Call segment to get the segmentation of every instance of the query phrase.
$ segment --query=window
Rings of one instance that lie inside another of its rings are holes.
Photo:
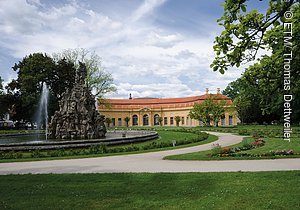
[[[222,118],[221,121],[221,125],[225,125],[225,118]]]
[[[186,122],[188,126],[189,123],[189,117],[186,117]]]
[[[170,125],[173,125],[174,123],[174,118],[172,117],[170,117]]]
[[[229,116],[229,125],[232,125],[233,123],[233,117],[231,116]]]
[[[143,126],[145,126],[149,125],[149,118],[147,114],[146,113],[143,117]]]
[[[183,116],[181,119],[182,126],[183,124],[184,126],[185,121]]]
[[[168,123],[168,118],[166,117],[164,117],[164,125],[167,125]]]
[[[133,115],[132,118],[132,124],[133,126],[137,126],[138,124],[138,116],[137,115]]]
[[[116,125],[115,118],[112,118],[112,124],[114,128]]]
[[[157,114],[155,114],[154,117],[154,125],[160,125],[160,121],[159,120],[160,116]]]
[[[122,118],[118,118],[118,125],[119,127],[122,126]]]

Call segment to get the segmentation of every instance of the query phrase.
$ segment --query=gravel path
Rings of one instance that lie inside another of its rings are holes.
[[[106,173],[139,172],[148,172],[152,173],[161,172],[217,172],[240,171],[270,171],[293,170],[300,170],[300,159],[253,160],[239,160],[217,161],[185,161],[163,160],[163,157],[171,155],[182,154],[211,149],[212,142],[208,144],[173,150],[137,154],[105,157],[62,160],[40,161],[28,162],[0,163],[0,174],[23,174],[30,173],[34,174],[57,173]],[[214,142],[226,146],[232,145],[241,142],[243,137],[231,134],[210,132],[212,134],[219,136],[218,140]]]

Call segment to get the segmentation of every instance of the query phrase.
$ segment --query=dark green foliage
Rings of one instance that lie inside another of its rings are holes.
[[[13,70],[17,72],[18,76],[17,80],[13,80],[8,86],[8,95],[11,95],[12,99],[10,100],[11,104],[9,105],[15,104],[16,108],[16,115],[12,117],[16,120],[32,121],[32,119],[36,110],[42,87],[42,83],[45,82],[50,88],[50,92],[49,115],[52,115],[54,111],[58,109],[58,100],[66,88],[72,88],[74,83],[75,73],[75,69],[73,64],[67,62],[63,59],[58,61],[59,62],[54,62],[52,58],[45,54],[39,53],[34,53],[27,56],[21,61],[13,67]]]
[[[300,33],[300,26],[299,22],[300,14],[300,8],[299,1],[269,1],[269,8],[265,17],[261,19],[261,14],[251,15],[258,12],[250,12],[248,16],[241,12],[241,6],[245,5],[245,1],[235,5],[231,4],[233,1],[226,1],[225,8],[226,12],[220,21],[225,28],[224,33],[216,39],[216,43],[215,50],[220,52],[226,48],[230,48],[233,51],[241,50],[241,54],[232,54],[227,51],[225,57],[217,56],[213,64],[214,68],[223,72],[230,66],[237,66],[247,57],[245,51],[249,46],[249,52],[254,52],[253,56],[256,57],[256,50],[260,48],[267,48],[272,55],[264,55],[254,64],[248,67],[242,77],[230,83],[223,93],[228,96],[233,98],[240,117],[243,123],[248,123],[257,122],[261,124],[265,122],[269,123],[273,121],[283,121],[283,94],[290,94],[294,96],[291,105],[293,112],[291,116],[291,122],[296,123],[300,122],[300,74],[299,69],[300,61],[299,50],[300,36],[296,35]],[[290,78],[284,80],[284,58],[289,58],[283,55],[291,52],[289,48],[285,47],[284,42],[284,31],[283,22],[289,22],[282,17],[284,13],[289,8],[294,14],[292,21],[293,35],[292,44],[293,58],[290,65]],[[231,40],[235,38],[227,36],[234,35],[235,27],[239,28],[243,27],[249,33],[252,26],[254,30],[250,34],[259,31],[261,32],[258,34],[254,34],[252,42],[248,42],[242,35],[238,43],[230,42],[224,43],[223,37],[226,37]],[[258,25],[249,26],[250,20],[259,22]],[[234,15],[238,16],[235,23],[233,19],[230,19]],[[288,88],[285,82],[291,82]],[[219,63],[224,58],[224,64]],[[261,42],[257,42],[258,35]],[[248,45],[244,48],[241,48],[242,45]],[[266,27],[269,23],[272,27]],[[228,14],[230,10],[233,14]],[[274,15],[274,18],[269,15]]]
[[[128,116],[124,118],[125,124],[126,122],[126,127],[130,126],[129,125],[130,117],[128,117]]]
[[[204,102],[200,104],[196,103],[194,105],[192,109],[189,113],[189,116],[193,119],[201,121],[207,125],[209,125],[209,122],[212,121],[216,123],[216,126],[218,126],[218,121],[224,116],[225,112],[224,105],[225,107],[225,102],[223,101],[218,101],[218,98],[214,97],[213,95],[209,95],[209,97],[208,98],[204,100]]]
[[[38,158],[45,157],[45,155],[39,150],[35,150],[31,153],[31,157],[34,158]]]
[[[179,126],[180,120],[181,122],[181,117],[179,116],[175,116],[174,121],[175,119],[176,125],[177,126]]]
[[[0,152],[0,159],[19,159],[23,158],[23,153],[21,152],[16,152],[13,151],[9,152]]]
[[[256,10],[247,11],[247,0],[226,0],[222,6],[224,7],[224,15],[219,19],[217,21],[224,29],[222,33],[215,38],[215,42],[214,49],[216,56],[211,66],[214,71],[218,71],[223,74],[230,67],[234,66],[239,67],[242,63],[251,61],[255,59],[259,49],[264,49],[270,47],[272,48],[276,42],[267,38],[268,32],[273,30],[278,27],[282,27],[282,24],[284,12],[294,7],[291,5],[296,5],[299,0],[281,1],[276,1],[272,0],[266,1],[261,1],[258,3],[258,7],[263,7],[267,6],[267,2],[269,2],[268,8],[265,14],[263,14]],[[298,20],[295,16],[294,20]]]
[[[89,154],[103,154],[108,152],[108,148],[107,147],[104,143],[101,143],[90,147],[89,152]]]
[[[53,157],[61,157],[66,155],[67,154],[65,150],[63,149],[59,149],[55,150],[49,151],[47,153],[48,156]]]

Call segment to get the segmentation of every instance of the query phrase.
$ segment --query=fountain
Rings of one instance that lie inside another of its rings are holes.
[[[51,120],[48,127],[49,132],[48,137],[52,139],[93,139],[105,137],[106,129],[104,123],[104,116],[101,116],[97,110],[96,110],[94,97],[89,89],[86,84],[87,71],[85,66],[82,62],[76,72],[74,88],[73,86],[72,90],[67,89],[59,102],[59,111],[56,111]]]
[[[47,128],[48,120],[48,106],[49,90],[45,82],[43,82],[42,85],[42,91],[39,103],[37,115],[37,127],[40,128],[44,123],[45,129],[45,133],[46,139],[47,141],[47,136],[48,132]]]
[[[34,137],[29,134],[25,134],[14,136],[0,136],[0,151],[29,151],[37,149],[41,150],[54,149],[62,149],[87,148],[102,143],[106,145],[132,144],[132,143],[158,139],[158,133],[154,131],[133,131],[135,130],[126,131],[126,135],[124,136],[124,131],[109,131],[107,135],[104,123],[104,116],[101,116],[96,109],[95,103],[95,99],[86,83],[87,72],[84,64],[80,63],[80,67],[76,72],[74,88],[70,89],[67,89],[59,102],[59,110],[55,112],[46,128],[46,138],[51,139],[45,142],[44,139]],[[48,110],[47,110],[49,91],[45,83],[43,83],[41,97],[39,105],[37,121],[39,126],[41,126],[43,120],[46,125],[48,121]]]

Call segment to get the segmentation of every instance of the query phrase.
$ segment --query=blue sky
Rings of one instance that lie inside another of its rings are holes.
[[[211,92],[215,92],[218,87],[224,89],[228,83],[240,76],[244,67],[237,69],[231,69],[223,75],[212,71],[209,66],[215,56],[212,49],[214,37],[223,29],[215,22],[223,13],[222,0],[201,1],[197,0],[64,0],[0,0],[0,74],[6,83],[17,76],[11,68],[14,64],[30,53],[43,52],[50,54],[60,52],[65,49],[78,48],[84,48],[96,52],[103,60],[103,67],[113,75],[118,92],[106,97],[127,98],[130,92],[135,97],[180,97],[203,94],[206,87],[210,88]],[[267,5],[255,0],[253,6],[263,8]]]

